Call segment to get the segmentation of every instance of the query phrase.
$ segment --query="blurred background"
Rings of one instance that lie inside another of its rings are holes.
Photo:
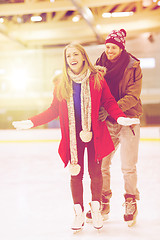
[[[160,0],[58,0],[0,0],[0,129],[12,129],[12,121],[26,119],[42,111],[48,107],[52,100],[53,88],[53,77],[63,68],[63,48],[69,43],[73,41],[77,41],[84,46],[93,64],[105,48],[104,42],[107,35],[111,30],[124,28],[127,32],[126,45],[126,49],[141,60],[141,65],[143,73],[143,85],[142,93],[143,115],[141,119],[141,126],[160,126]],[[59,127],[59,121],[56,120],[39,128],[55,128]]]

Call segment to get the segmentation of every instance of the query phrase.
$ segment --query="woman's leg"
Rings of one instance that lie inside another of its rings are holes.
[[[84,155],[85,143],[82,142],[80,138],[77,137],[77,145],[78,159],[78,163],[81,167],[80,173],[76,176],[71,176],[71,190],[74,204],[80,204],[82,208],[82,212],[84,210],[83,201],[83,181],[84,165]]]
[[[103,227],[103,219],[100,211],[102,192],[102,181],[101,162],[103,161],[97,162],[95,160],[95,152],[93,140],[91,142],[87,144],[88,158],[88,169],[91,180],[91,191],[92,195],[91,208],[91,214],[93,225],[96,229],[99,229]]]
[[[95,159],[95,152],[93,139],[91,142],[87,143],[88,159],[88,169],[91,180],[91,185],[92,201],[97,201],[101,203],[102,189],[102,179],[101,164],[101,160],[100,162],[96,162]]]

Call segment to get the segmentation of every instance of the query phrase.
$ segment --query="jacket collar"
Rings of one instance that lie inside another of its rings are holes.
[[[131,54],[129,53],[130,56],[129,63],[127,66],[127,68],[133,68],[131,67],[135,68],[140,64],[140,60],[135,57]]]

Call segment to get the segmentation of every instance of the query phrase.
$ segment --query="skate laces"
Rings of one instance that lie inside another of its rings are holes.
[[[83,225],[84,222],[84,213],[83,212],[81,213],[76,213],[76,210],[75,212],[74,225],[76,225],[80,223],[81,221]]]
[[[99,220],[101,217],[101,213],[100,209],[96,210],[94,210],[92,209],[91,211],[93,215],[91,216],[96,220],[94,221],[99,221]]]
[[[94,215],[96,216],[100,214],[101,214],[100,211],[100,209],[96,210],[92,210],[94,209],[91,210]]]
[[[99,224],[100,220],[101,222],[102,217],[100,211],[93,212],[92,210],[93,215],[92,216],[93,221],[95,224]]]
[[[74,208],[75,216],[76,217],[79,215],[81,215],[77,213],[75,209]]]
[[[102,203],[104,204],[106,204],[104,203],[109,204],[110,200],[110,196],[103,194],[102,195]]]
[[[125,206],[125,213],[126,215],[133,214],[135,213],[136,209],[136,203],[133,199],[131,200],[128,201],[128,200],[123,203],[123,206]]]
[[[100,211],[102,214],[104,210],[105,211],[106,208],[109,208],[110,204],[109,202],[104,203],[103,201],[101,204]]]

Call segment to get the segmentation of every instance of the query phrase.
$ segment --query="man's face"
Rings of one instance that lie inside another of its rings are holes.
[[[110,43],[106,43],[106,48],[105,52],[108,59],[109,60],[112,62],[113,60],[113,62],[117,60],[117,59],[120,55],[122,51],[122,49],[118,46],[116,44]]]

